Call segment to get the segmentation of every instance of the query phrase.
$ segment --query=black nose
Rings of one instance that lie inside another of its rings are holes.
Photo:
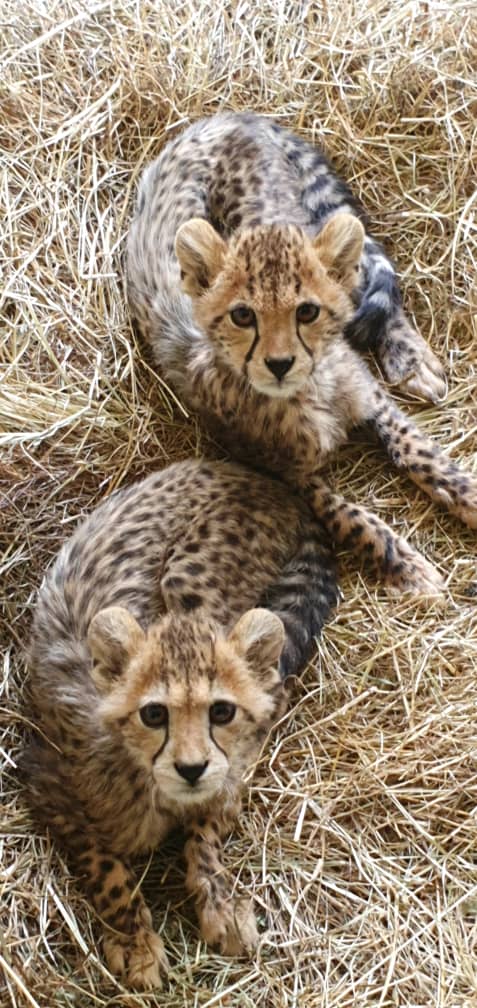
[[[268,369],[273,373],[276,378],[280,381],[290,369],[295,361],[295,357],[289,357],[285,358],[266,358],[265,363]]]
[[[193,787],[205,770],[208,765],[208,761],[200,764],[181,764],[175,763],[174,765],[177,773],[187,781]]]

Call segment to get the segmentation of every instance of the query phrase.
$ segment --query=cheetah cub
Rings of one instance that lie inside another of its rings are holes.
[[[434,593],[443,590],[439,571],[367,509],[333,494],[319,472],[331,453],[347,440],[351,428],[366,422],[374,429],[391,458],[423,491],[472,528],[477,528],[477,479],[463,472],[400,411],[375,380],[356,349],[374,347],[387,378],[425,397],[439,399],[445,392],[443,373],[437,360],[403,315],[394,269],[379,245],[365,232],[360,212],[346,186],[337,178],[322,154],[264,118],[248,114],[226,114],[198,122],[168,144],[142,178],[128,245],[128,288],[132,311],[167,380],[234,454],[258,460],[310,495],[314,509],[335,541],[367,559],[394,589]]]
[[[80,527],[63,548],[41,587],[35,614],[30,654],[29,719],[38,728],[25,749],[22,766],[28,800],[37,819],[49,829],[70,857],[104,927],[104,949],[109,968],[133,988],[157,987],[168,961],[129,863],[132,856],[155,848],[172,828],[181,825],[185,832],[186,888],[194,896],[202,937],[228,956],[251,951],[258,939],[252,906],[235,899],[221,864],[221,843],[239,813],[241,779],[285,705],[284,678],[300,669],[337,596],[333,562],[309,507],[273,480],[233,464],[190,461],[174,465],[104,502]]]

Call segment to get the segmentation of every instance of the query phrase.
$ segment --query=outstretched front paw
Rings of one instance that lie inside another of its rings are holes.
[[[417,397],[434,402],[440,402],[445,398],[447,391],[447,383],[444,369],[436,356],[422,337],[409,326],[403,331],[402,327],[395,331],[391,330],[383,344],[380,353],[380,360],[387,380],[392,384],[398,385],[405,391]]]
[[[416,595],[438,596],[445,593],[445,583],[439,571],[417,551],[412,548],[405,540],[400,539],[396,545],[394,558],[386,577],[386,583],[395,592],[406,592]]]
[[[148,990],[162,987],[161,973],[168,973],[168,962],[162,941],[156,933],[146,928],[139,928],[137,932],[131,935],[107,934],[104,939],[104,949],[106,961],[111,972],[122,979],[125,985],[134,990]]]
[[[258,943],[258,934],[255,916],[250,901],[229,901],[214,905],[208,904],[204,906],[200,914],[200,925],[201,935],[207,943],[216,947],[223,956],[232,956],[251,955]]]

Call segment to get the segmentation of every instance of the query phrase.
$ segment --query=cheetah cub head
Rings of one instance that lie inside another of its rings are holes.
[[[247,767],[251,764],[268,730],[283,710],[285,693],[278,671],[278,661],[284,642],[284,627],[279,617],[265,609],[253,609],[244,614],[228,634],[208,618],[194,619],[177,614],[168,614],[144,632],[132,615],[122,607],[112,607],[99,612],[90,623],[88,643],[93,660],[92,675],[99,692],[98,716],[105,730],[120,735],[133,763],[142,766],[153,777],[158,803],[178,816],[192,807],[203,806],[232,798]]]
[[[177,232],[175,247],[181,270],[183,289],[191,298],[195,320],[219,353],[236,372],[246,376],[256,390],[268,396],[290,397],[303,387],[330,342],[342,332],[354,313],[350,293],[358,285],[364,230],[358,218],[346,213],[337,213],[325,225],[316,238],[312,239],[296,226],[282,225],[261,226],[240,232],[226,243],[206,220],[193,219],[181,226]]]

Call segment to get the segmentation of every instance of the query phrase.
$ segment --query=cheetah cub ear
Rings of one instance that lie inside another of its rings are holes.
[[[277,664],[285,642],[285,630],[281,619],[275,614],[266,609],[256,608],[245,613],[236,623],[229,636],[229,641],[240,656],[244,658],[254,671],[262,675],[267,673],[270,667]]]
[[[109,688],[112,681],[120,676],[127,662],[137,651],[145,639],[145,635],[134,617],[124,608],[113,606],[100,611],[94,616],[89,626],[87,637],[87,641],[94,663],[91,674],[97,686],[102,690]]]
[[[354,216],[345,212],[335,214],[324,226],[312,243],[324,267],[347,291],[351,291],[357,284],[359,266],[362,253],[365,233],[362,223]]]
[[[178,229],[175,241],[175,250],[181,269],[183,291],[193,297],[202,294],[213,282],[222,267],[226,251],[226,244],[209,223],[205,220],[196,218],[187,222]]]

